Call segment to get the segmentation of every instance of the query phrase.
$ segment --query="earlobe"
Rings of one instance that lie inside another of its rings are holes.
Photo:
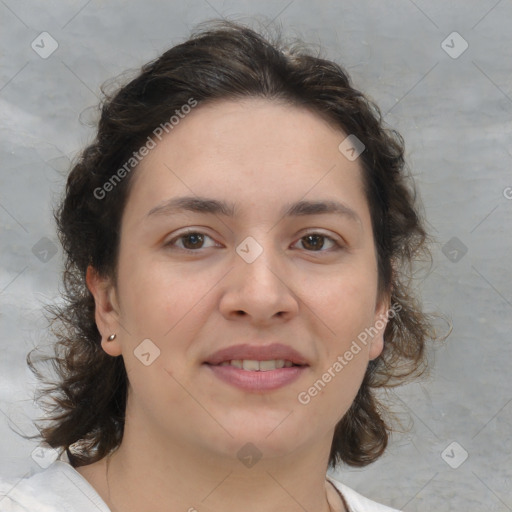
[[[389,313],[391,299],[389,296],[385,296],[379,302],[375,310],[374,323],[373,328],[377,331],[371,342],[369,357],[370,361],[376,358],[382,353],[384,346],[384,334],[389,318],[388,311]]]
[[[108,337],[119,331],[119,311],[115,288],[111,283],[109,279],[101,277],[98,273],[95,268],[89,265],[86,274],[86,283],[89,290],[94,297],[95,305],[95,319],[97,327],[102,336],[101,344],[104,351],[112,356],[117,356],[121,354],[121,348],[117,336],[113,340],[107,341]]]

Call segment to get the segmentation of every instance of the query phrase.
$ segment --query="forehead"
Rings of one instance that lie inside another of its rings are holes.
[[[270,158],[273,162],[292,161],[305,158],[319,160],[321,152],[327,158],[339,155],[338,145],[346,136],[342,130],[311,110],[279,101],[259,98],[246,98],[238,100],[221,100],[200,104],[179,120],[175,116],[174,125],[171,129],[141,163],[140,167],[144,168],[166,153],[173,156],[173,160],[178,164],[183,160],[207,160],[213,157],[222,158],[238,159],[247,164],[251,157],[258,156],[258,162],[263,166]]]
[[[311,110],[269,100],[252,98],[236,101],[218,101],[203,105],[199,104],[162,138],[137,167],[131,188],[131,207],[146,209],[137,212],[139,217],[173,195],[201,196],[216,197],[220,199],[239,198],[240,213],[244,214],[244,208],[275,205],[302,199],[313,199],[317,196],[350,199],[355,209],[365,207],[361,176],[361,168],[358,161],[349,161],[337,148],[347,135]]]

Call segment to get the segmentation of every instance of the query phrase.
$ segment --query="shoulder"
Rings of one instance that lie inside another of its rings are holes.
[[[337,488],[344,498],[349,508],[349,512],[401,512],[396,509],[387,506],[373,501],[361,495],[349,487],[327,475],[327,479]]]
[[[34,472],[17,479],[0,479],[0,512],[88,512],[95,510],[102,512],[110,512],[107,506],[89,483],[68,463],[58,459],[49,467],[40,471]]]

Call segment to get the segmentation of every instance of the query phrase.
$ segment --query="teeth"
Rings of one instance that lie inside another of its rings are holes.
[[[284,367],[285,361],[283,360],[270,360],[268,361],[260,361],[259,363],[259,367],[260,371],[265,371],[277,369],[282,368]]]
[[[220,366],[233,366],[237,368],[242,369],[249,371],[268,371],[282,368],[284,367],[288,368],[293,366],[292,362],[287,360],[283,360],[269,360],[265,361],[251,360],[237,360],[227,361],[220,363]]]
[[[255,360],[243,360],[242,362],[242,366],[244,370],[258,371],[260,369],[260,365],[259,361]]]

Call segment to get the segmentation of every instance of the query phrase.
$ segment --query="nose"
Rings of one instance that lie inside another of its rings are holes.
[[[293,281],[284,259],[284,254],[278,249],[270,249],[267,245],[252,263],[236,254],[234,260],[234,269],[228,274],[225,284],[224,292],[220,301],[220,312],[229,320],[240,319],[259,326],[270,325],[276,322],[289,320],[298,314],[299,308],[298,297],[292,289]]]

